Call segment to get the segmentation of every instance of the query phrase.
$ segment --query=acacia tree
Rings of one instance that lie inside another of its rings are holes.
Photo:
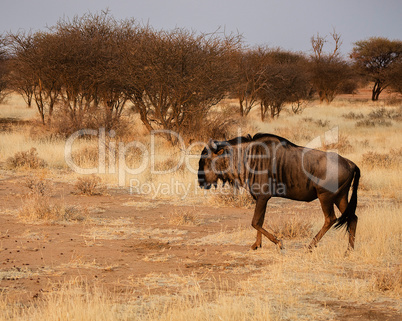
[[[261,88],[259,87],[262,83],[261,78],[265,67],[263,58],[264,54],[264,47],[258,47],[254,49],[240,50],[234,53],[236,74],[236,81],[232,91],[233,96],[237,98],[239,102],[239,112],[241,117],[247,116],[250,112],[258,103],[259,98],[258,93]]]
[[[397,61],[393,66],[388,75],[389,77],[390,82],[390,86],[392,90],[401,94],[402,94],[402,61]]]
[[[7,78],[8,70],[7,66],[8,58],[8,53],[6,49],[6,42],[5,38],[1,34],[0,37],[0,102],[4,99],[5,95],[5,91],[7,87]]]
[[[346,83],[350,84],[354,82],[354,79],[352,70],[348,63],[342,58],[339,51],[342,44],[341,37],[335,30],[330,34],[334,43],[334,48],[332,52],[324,52],[324,47],[327,42],[326,37],[323,37],[318,34],[312,37],[311,41],[313,53],[310,57],[310,65],[311,81],[314,88],[318,94],[320,101],[329,103],[332,102],[336,95],[342,92]]]
[[[222,36],[218,34],[207,35],[203,34],[199,35],[184,29],[174,29],[176,30],[145,33],[141,42],[135,41],[132,50],[127,50],[133,54],[127,58],[129,62],[126,66],[131,66],[127,75],[127,89],[129,93],[130,100],[139,112],[142,120],[147,129],[151,130],[160,128],[173,131],[180,134],[191,135],[198,128],[206,125],[204,120],[210,108],[218,103],[225,95],[232,84],[234,77],[234,72],[231,61],[232,53],[238,46],[238,36]],[[176,137],[170,136],[167,138],[174,142]],[[137,86],[131,87],[136,82]]]
[[[13,87],[26,95],[28,103],[32,93],[43,123],[51,120],[55,106],[60,119],[61,131],[66,134],[79,128],[88,127],[94,128],[101,126],[109,129],[117,125],[127,100],[124,91],[126,84],[120,75],[121,70],[126,70],[126,66],[122,66],[123,54],[127,48],[126,44],[132,36],[136,34],[137,25],[132,20],[116,21],[107,12],[97,15],[88,14],[81,17],[75,17],[71,20],[62,19],[53,27],[46,32],[39,32],[32,34],[19,33],[14,35],[9,35],[12,57],[11,61],[12,71]]]
[[[268,111],[270,115],[271,119],[278,117],[285,103],[299,103],[310,98],[311,88],[306,70],[306,61],[304,56],[293,52],[278,50],[280,49],[272,50],[267,49],[261,52],[261,58],[264,62],[264,68],[260,70],[258,77],[258,98],[260,102],[261,114],[261,120],[264,120]]]
[[[45,124],[45,116],[47,112],[49,121],[55,104],[60,91],[60,84],[57,72],[57,65],[55,52],[57,47],[54,36],[48,33],[38,32],[34,34],[26,33],[11,34],[8,36],[9,40],[11,56],[10,60],[11,76],[11,86],[27,97],[26,101],[29,105],[33,96],[43,124]]]
[[[373,37],[366,40],[356,42],[351,54],[351,58],[355,61],[355,65],[362,75],[364,75],[368,80],[373,82],[374,84],[372,91],[372,100],[374,101],[378,100],[379,96],[383,90],[392,84],[392,78],[393,68],[398,66],[402,58],[402,41],[398,40],[394,40],[392,41],[386,38],[378,37]]]
[[[62,84],[61,96],[62,102],[62,110],[70,120],[74,127],[79,128],[83,126],[90,127],[104,126],[108,130],[118,124],[120,117],[128,99],[124,93],[125,79],[119,74],[126,69],[123,60],[123,55],[126,49],[126,44],[135,33],[138,27],[133,20],[117,21],[106,12],[98,15],[87,14],[81,17],[75,17],[71,20],[60,20],[53,29],[55,35],[59,40],[58,59],[57,63],[59,78]]]

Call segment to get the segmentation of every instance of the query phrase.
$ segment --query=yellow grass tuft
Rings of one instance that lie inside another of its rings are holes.
[[[195,211],[188,210],[182,209],[178,209],[180,210],[175,210],[170,213],[169,216],[169,224],[179,226],[197,226],[202,224],[203,220],[201,219],[199,214]]]
[[[274,216],[270,218],[268,226],[272,231],[274,235],[281,239],[290,239],[312,237],[314,232],[312,230],[313,226],[313,222],[311,218],[304,216],[293,215],[290,217],[283,217]]]
[[[216,190],[212,190],[210,198],[211,198],[211,203],[216,206],[229,207],[234,207],[251,208],[254,206],[255,202],[251,196],[246,190],[242,188],[238,189],[228,185],[223,188]]]
[[[59,222],[85,221],[87,215],[83,210],[78,207],[64,204],[55,203],[51,203],[48,196],[46,196],[35,194],[27,197],[24,201],[22,206],[18,209],[17,214],[20,219],[30,222],[38,223],[41,221],[49,221],[54,223]]]

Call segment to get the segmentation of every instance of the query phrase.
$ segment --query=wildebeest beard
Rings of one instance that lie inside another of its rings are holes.
[[[239,137],[229,141],[219,142],[220,141],[209,142],[208,146],[202,151],[199,163],[198,181],[201,187],[208,189],[212,186],[216,186],[221,180],[223,187],[227,183],[237,188],[242,187],[247,188],[255,199],[256,192],[274,195],[284,195],[286,192],[286,185],[276,180],[276,160],[272,152],[277,150],[277,140],[269,144],[258,142],[254,142],[250,135],[246,137]],[[292,143],[285,140],[281,146],[285,146]]]
[[[232,147],[236,144],[243,142],[249,142],[252,137],[241,137],[230,141],[218,142],[220,141],[210,141],[209,145],[203,149],[199,163],[198,180],[200,187],[207,189],[209,189],[213,186],[217,187],[218,182],[221,181],[223,186],[227,183],[236,187],[240,187],[241,183],[237,178],[238,175],[235,174],[236,169],[233,163],[238,159],[234,153],[237,151]]]

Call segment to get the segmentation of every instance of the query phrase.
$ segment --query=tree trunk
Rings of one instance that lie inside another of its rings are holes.
[[[239,99],[240,112],[240,116],[242,117],[244,116],[244,112],[243,101],[242,99]]]
[[[260,103],[261,113],[261,121],[264,121],[265,117],[265,112],[264,108],[263,103]]]
[[[372,93],[372,101],[378,101],[380,93],[382,92],[383,88],[382,89],[380,81],[376,81],[373,88]]]
[[[153,128],[149,122],[147,117],[146,114],[146,113],[143,109],[139,108],[140,116],[140,118],[142,122],[150,133],[153,129]]]

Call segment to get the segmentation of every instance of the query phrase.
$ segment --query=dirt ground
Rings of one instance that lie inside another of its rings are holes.
[[[51,200],[74,204],[87,218],[82,222],[29,222],[16,216],[17,209],[21,207],[29,190],[24,184],[25,175],[3,171],[0,184],[0,272],[4,273],[0,280],[0,290],[6,293],[9,299],[26,303],[31,302],[56,289],[60,283],[74,279],[100,285],[116,293],[141,296],[162,293],[174,294],[195,276],[203,286],[208,286],[208,282],[219,280],[228,284],[250,277],[253,273],[269,269],[270,263],[266,256],[259,257],[258,251],[251,251],[250,246],[254,240],[254,231],[248,229],[252,216],[252,209],[215,207],[202,205],[180,206],[180,202],[170,202],[166,200],[153,200],[137,195],[131,195],[127,190],[109,189],[104,195],[90,196],[76,195],[73,185],[63,182],[54,182]],[[341,301],[326,300],[321,303],[337,314],[340,320],[401,320],[401,313],[384,305],[374,304],[369,306],[355,305]],[[306,203],[293,202],[279,199],[270,204],[270,210],[278,215],[285,210],[305,216],[308,220],[322,221],[318,202]],[[226,242],[225,238],[237,233],[243,229],[250,236],[249,243],[244,243],[243,238]],[[291,251],[304,251],[305,241],[285,242],[285,246]],[[276,251],[275,247],[265,241],[264,251]],[[254,259],[250,262],[250,251]]]

